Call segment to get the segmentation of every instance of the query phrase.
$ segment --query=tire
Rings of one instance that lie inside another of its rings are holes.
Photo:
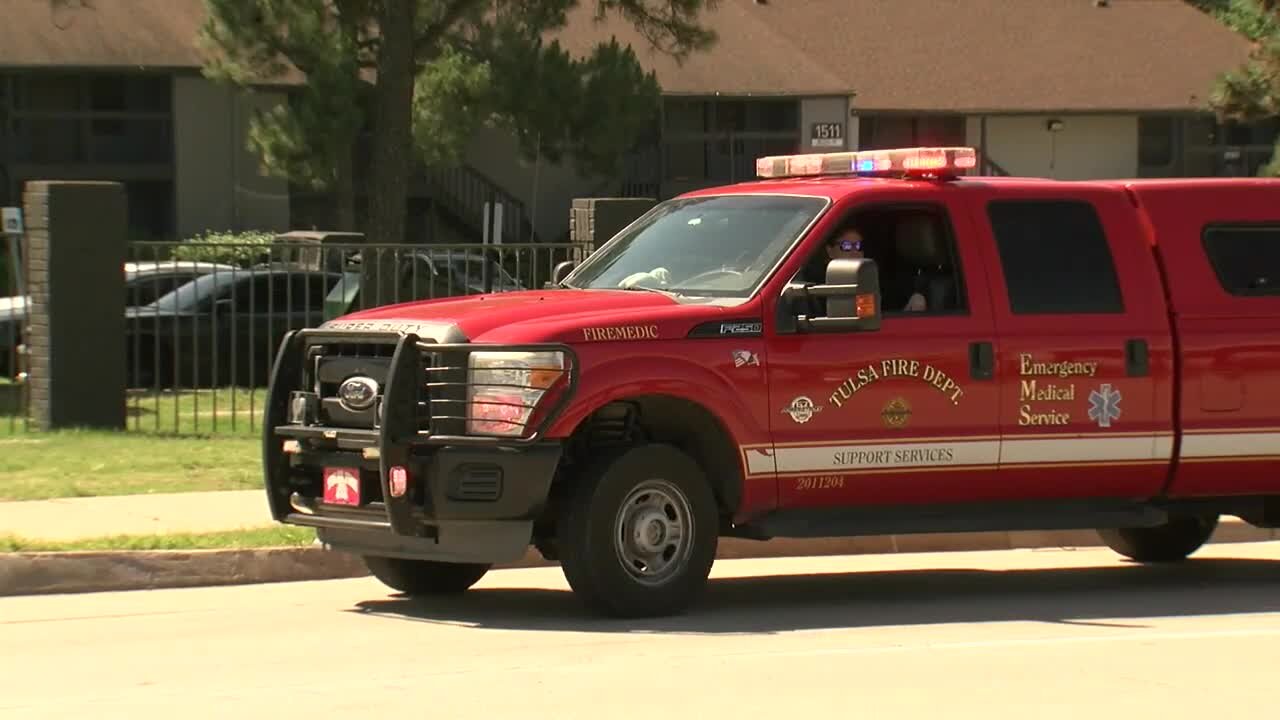
[[[1109,528],[1097,531],[1105,544],[1116,552],[1135,561],[1145,563],[1165,563],[1183,561],[1206,543],[1217,527],[1219,518],[1216,514],[1208,516],[1184,515],[1172,516],[1166,524],[1154,527],[1136,528]]]
[[[683,612],[704,589],[716,554],[719,533],[717,501],[701,468],[691,457],[669,445],[642,445],[600,461],[586,470],[572,489],[558,517],[557,543],[563,573],[571,588],[591,611],[619,618],[666,616]]]
[[[391,588],[411,596],[460,594],[478,582],[492,567],[487,564],[455,563],[372,556],[364,556],[363,560],[374,577]]]

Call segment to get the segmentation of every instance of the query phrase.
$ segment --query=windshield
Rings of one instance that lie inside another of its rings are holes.
[[[160,309],[171,312],[186,312],[195,311],[201,302],[225,292],[226,287],[236,279],[237,274],[232,272],[214,272],[200,277],[182,285],[146,306]],[[244,277],[248,273],[240,273],[238,277]]]
[[[745,297],[751,294],[797,239],[798,235],[821,213],[828,203],[825,198],[754,195],[685,198],[662,203],[622,236],[588,258],[565,282],[573,288],[609,289],[637,287],[655,288],[684,295],[710,297]]]
[[[477,288],[483,288],[484,278],[484,268],[487,263],[491,276],[491,285],[494,291],[504,291],[520,289],[518,284],[500,265],[475,256],[461,255],[444,255],[436,253],[431,256],[434,262],[442,264],[446,262],[451,266],[454,276],[459,280],[464,280]]]

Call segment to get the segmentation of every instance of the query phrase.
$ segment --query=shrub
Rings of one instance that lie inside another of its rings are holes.
[[[274,233],[256,231],[236,232],[209,232],[195,236],[176,246],[173,251],[173,258],[177,260],[210,262],[234,265],[245,267],[269,261],[271,246],[275,237]]]

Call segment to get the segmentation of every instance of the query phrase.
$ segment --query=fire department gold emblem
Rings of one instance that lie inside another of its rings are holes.
[[[912,412],[911,407],[903,397],[897,397],[890,400],[884,407],[881,414],[884,424],[890,428],[901,428],[906,426]]]

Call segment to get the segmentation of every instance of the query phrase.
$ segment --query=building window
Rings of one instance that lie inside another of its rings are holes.
[[[0,84],[11,85],[11,95],[0,111],[0,119],[7,118],[12,137],[7,140],[13,161],[30,164],[111,164],[162,165],[172,161],[172,102],[171,79],[166,75],[87,74],[75,75],[32,72],[0,77]]]
[[[710,184],[742,181],[755,178],[755,160],[765,155],[794,153],[800,144],[800,105],[798,99],[716,99],[674,98],[664,100],[663,111],[662,162],[663,180],[694,184]]]
[[[1166,168],[1174,162],[1174,143],[1175,123],[1173,118],[1168,116],[1141,116],[1138,123],[1139,145],[1139,166]]]
[[[911,147],[961,146],[966,144],[967,122],[963,115],[929,115],[917,116],[895,115],[868,115],[859,117],[859,148],[869,150]]]

